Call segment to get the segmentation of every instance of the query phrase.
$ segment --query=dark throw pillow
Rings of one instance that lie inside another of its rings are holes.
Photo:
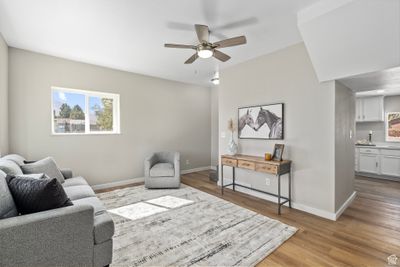
[[[21,214],[26,214],[38,212],[72,205],[71,201],[67,196],[62,186],[56,178],[51,179],[47,178],[42,179],[38,179],[27,177],[19,177],[8,175],[6,178],[9,189],[12,195],[18,211]]]

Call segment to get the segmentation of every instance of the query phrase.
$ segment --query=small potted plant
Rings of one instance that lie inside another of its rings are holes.
[[[234,155],[237,154],[238,150],[238,147],[234,140],[234,132],[236,131],[236,127],[234,123],[233,119],[229,119],[228,124],[228,129],[231,133],[231,137],[229,142],[228,145],[228,152],[230,155]]]

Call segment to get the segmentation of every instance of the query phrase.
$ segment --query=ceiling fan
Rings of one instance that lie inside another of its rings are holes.
[[[246,44],[246,36],[240,36],[227,39],[219,41],[214,43],[210,43],[209,40],[210,31],[208,26],[204,25],[194,24],[195,28],[198,39],[200,43],[197,45],[170,44],[163,45],[168,48],[176,48],[191,49],[196,50],[196,53],[189,58],[189,59],[185,61],[185,64],[190,64],[194,62],[198,57],[203,58],[207,58],[214,57],[223,62],[225,62],[231,58],[231,57],[224,53],[216,49],[235,46],[239,45]]]

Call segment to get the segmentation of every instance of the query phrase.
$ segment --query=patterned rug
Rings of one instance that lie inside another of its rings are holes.
[[[201,191],[188,186],[182,185],[181,189],[162,189],[152,190],[146,189],[142,186],[132,187],[98,194],[98,196],[108,209],[115,223],[113,266],[254,266],[278,247],[295,233],[297,229]]]

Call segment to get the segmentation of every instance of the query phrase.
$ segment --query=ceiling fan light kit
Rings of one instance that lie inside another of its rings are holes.
[[[197,54],[200,58],[204,58],[204,59],[212,57],[214,53],[212,47],[207,44],[203,45],[199,45],[197,48]]]
[[[199,41],[199,45],[193,45],[171,44],[165,44],[164,46],[168,48],[174,48],[193,49],[197,52],[189,58],[189,59],[185,61],[185,64],[190,64],[194,62],[198,58],[207,58],[214,57],[223,62],[225,62],[231,58],[230,56],[216,49],[227,47],[230,47],[239,45],[246,44],[246,36],[240,36],[227,39],[219,41],[215,43],[209,43],[209,33],[210,35],[209,27],[205,25],[195,24],[195,30]]]

